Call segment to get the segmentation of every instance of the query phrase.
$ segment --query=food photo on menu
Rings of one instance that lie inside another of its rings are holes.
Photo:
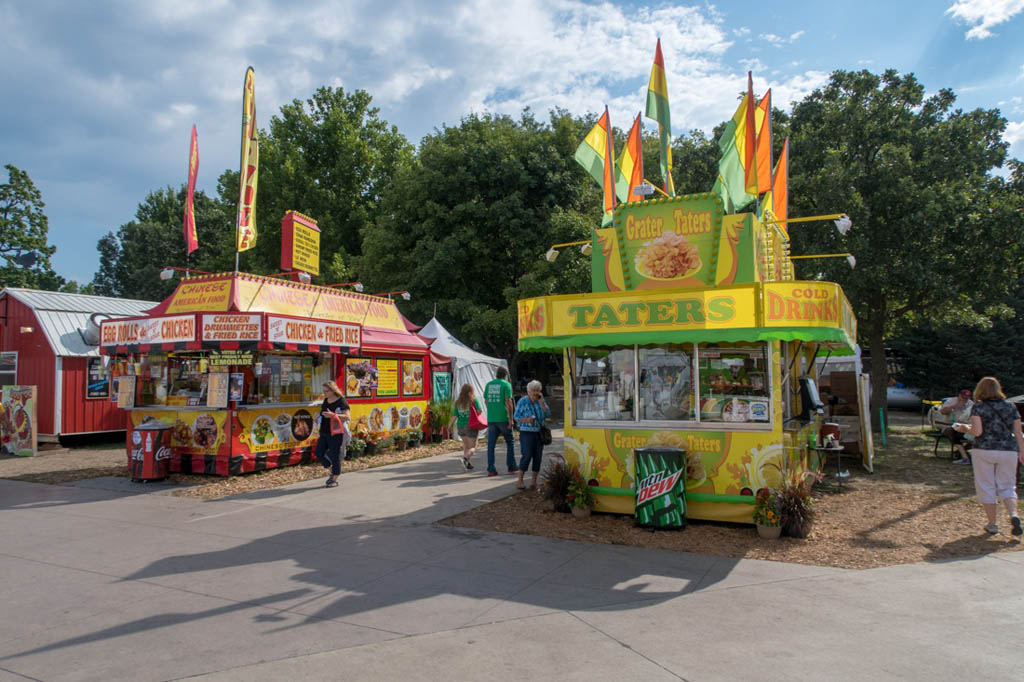
[[[346,363],[346,370],[345,389],[346,397],[371,397],[373,390],[377,388],[378,372],[371,359],[365,358],[349,358]]]

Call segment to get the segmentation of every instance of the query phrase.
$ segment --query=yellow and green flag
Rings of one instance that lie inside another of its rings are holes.
[[[236,227],[236,252],[247,251],[255,246],[257,235],[255,213],[258,173],[258,135],[255,115],[254,92],[254,69],[249,67],[245,75],[243,90],[243,110],[240,177],[240,186]]]
[[[762,193],[770,191],[772,187],[772,134],[771,111],[771,91],[770,88],[757,105],[755,110],[756,140],[756,149],[755,153],[758,193]]]
[[[612,212],[616,205],[616,189],[612,135],[609,113],[606,106],[605,112],[577,148],[574,158],[598,183],[603,188],[605,221],[610,220]]]
[[[713,191],[722,196],[727,212],[734,212],[743,208],[755,200],[757,196],[756,166],[754,157],[755,143],[754,103],[752,92],[752,81],[748,71],[748,92],[743,97],[739,106],[719,139],[718,143],[721,154],[718,174]]]
[[[665,69],[659,38],[657,41],[655,57],[651,72],[646,105],[646,116],[656,121],[659,127],[661,149],[660,166],[664,183],[664,191],[670,195],[675,195],[674,184],[671,173],[672,169],[671,138],[671,121]]]

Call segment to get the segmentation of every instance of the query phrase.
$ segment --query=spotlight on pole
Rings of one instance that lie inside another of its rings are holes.
[[[847,255],[847,261],[853,270],[856,266],[856,260],[855,256],[851,255]]]
[[[592,244],[588,243],[581,246],[580,250],[583,256],[587,256],[591,255],[592,251]]]
[[[840,234],[845,236],[852,226],[852,220],[845,214],[838,219],[834,221],[836,227]]]
[[[174,276],[174,268],[168,267],[160,271],[159,276],[161,280],[171,280]]]
[[[558,258],[559,252],[555,248],[551,248],[546,252],[545,257],[549,262],[553,262]]]

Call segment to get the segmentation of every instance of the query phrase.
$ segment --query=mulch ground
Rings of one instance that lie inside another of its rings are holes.
[[[850,456],[842,460],[851,475],[840,488],[836,484],[834,464],[825,470],[826,478],[814,488],[817,517],[808,539],[760,540],[752,526],[694,521],[681,531],[651,531],[633,526],[632,517],[597,513],[585,520],[548,510],[536,492],[525,491],[441,521],[446,525],[584,541],[692,552],[725,557],[761,559],[815,565],[860,569],[922,561],[935,561],[1021,549],[1023,543],[1010,535],[1004,512],[1000,510],[1001,533],[991,537],[983,531],[984,516],[974,496],[971,468],[952,464],[947,457],[933,457],[933,442],[912,419],[891,428],[886,445],[876,447],[875,474],[865,473]],[[96,477],[127,475],[124,445],[106,445],[45,452],[34,458],[0,457],[0,478],[55,484]],[[187,487],[171,494],[204,499],[213,499],[325,476],[319,464],[284,468],[228,478],[175,474],[169,480]],[[352,471],[459,451],[460,443],[448,441],[401,452],[394,451],[344,462],[343,471]]]

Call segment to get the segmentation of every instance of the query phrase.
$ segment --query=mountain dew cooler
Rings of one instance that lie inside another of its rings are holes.
[[[635,523],[640,526],[655,528],[681,528],[685,526],[686,508],[683,471],[685,471],[686,454],[685,450],[669,447],[647,447],[635,449],[636,495]]]

